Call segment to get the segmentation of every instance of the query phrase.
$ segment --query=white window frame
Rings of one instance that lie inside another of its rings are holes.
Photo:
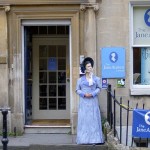
[[[150,95],[150,85],[134,85],[133,82],[133,48],[136,47],[150,47],[150,45],[134,45],[133,38],[133,8],[137,6],[143,7],[146,6],[144,7],[150,6],[150,0],[149,2],[147,1],[131,1],[129,4],[129,9],[130,7],[129,12],[130,27],[129,32],[130,30],[129,34],[130,32],[130,41],[129,39],[130,43],[129,42],[130,46],[130,67],[131,65],[130,69],[130,73],[129,78],[131,79],[130,84],[130,94],[133,95]]]

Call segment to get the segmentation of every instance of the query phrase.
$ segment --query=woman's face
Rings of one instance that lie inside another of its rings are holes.
[[[86,72],[92,72],[93,70],[91,63],[88,63],[85,68],[86,68]]]

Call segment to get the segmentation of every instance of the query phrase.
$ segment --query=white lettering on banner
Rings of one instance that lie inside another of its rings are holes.
[[[111,70],[112,69],[120,71],[124,70],[124,66],[110,66],[104,65],[104,69],[107,70]]]
[[[139,128],[138,126],[136,132],[150,132],[150,128],[145,128],[145,126],[141,124],[139,124]]]
[[[145,129],[137,127],[137,131],[135,132],[150,132],[150,128]]]

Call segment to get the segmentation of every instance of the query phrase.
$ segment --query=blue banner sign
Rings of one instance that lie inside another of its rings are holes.
[[[56,58],[52,58],[52,57],[48,59],[48,70],[52,71],[56,71],[57,69],[57,59]]]
[[[104,47],[106,48],[102,48],[101,58],[102,64],[102,78],[125,78],[125,49],[120,47]]]
[[[134,109],[133,113],[133,117],[132,132],[132,137],[137,137],[146,138],[150,138],[150,110],[136,109]]]

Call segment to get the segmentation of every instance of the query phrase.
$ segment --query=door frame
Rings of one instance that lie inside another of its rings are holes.
[[[23,105],[24,121],[24,125],[26,122],[26,117],[25,112],[26,108],[24,107],[26,107],[25,96],[25,67],[24,61],[25,61],[24,57],[25,55],[24,51],[25,51],[24,45],[25,45],[24,28],[27,26],[40,26],[61,25],[68,25],[69,27],[69,52],[68,50],[69,54],[69,59],[70,67],[69,65],[70,73],[70,98],[69,96],[70,102],[70,113],[69,115],[71,120],[71,110],[72,104],[71,106],[72,100],[71,92],[72,90],[72,70],[71,72],[72,68],[72,40],[71,36],[72,38],[71,31],[71,21],[67,19],[68,20],[51,20],[53,19],[46,20],[48,19],[44,20],[39,20],[41,19],[36,20],[32,20],[24,19],[26,20],[22,20],[21,25],[22,41],[22,75],[23,73],[22,80],[23,85],[22,83],[23,97]]]
[[[24,80],[23,76],[24,76],[23,72],[24,72],[22,67],[23,65],[23,43],[22,24],[22,20],[35,20],[33,19],[42,20],[69,20],[71,21],[70,32],[71,33],[70,40],[71,38],[70,48],[72,49],[70,54],[72,62],[70,69],[70,86],[71,84],[70,90],[71,104],[70,102],[71,124],[71,130],[72,134],[76,134],[76,127],[78,103],[79,98],[75,92],[76,86],[76,82],[79,77],[79,52],[80,38],[84,38],[83,34],[83,30],[79,33],[79,28],[81,27],[83,29],[83,27],[80,23],[80,17],[79,19],[80,9],[80,4],[70,5],[69,6],[60,4],[52,6],[50,3],[46,2],[45,5],[40,5],[32,4],[21,6],[23,5],[13,5],[11,6],[11,10],[9,12],[8,18],[9,42],[8,46],[9,52],[9,58],[10,76],[10,80],[12,84],[9,87],[9,97],[11,101],[12,109],[13,123],[16,128],[18,128],[19,131],[23,132],[24,130],[24,116],[24,96],[23,98],[24,92]]]

